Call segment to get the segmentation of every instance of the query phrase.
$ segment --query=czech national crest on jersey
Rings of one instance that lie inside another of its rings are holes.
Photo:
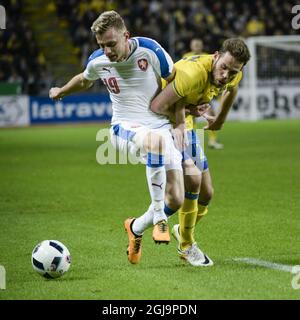
[[[143,71],[146,71],[148,67],[148,61],[145,59],[140,59],[139,61],[138,59],[138,64],[139,68]]]

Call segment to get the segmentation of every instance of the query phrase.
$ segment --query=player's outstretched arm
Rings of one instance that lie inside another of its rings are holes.
[[[234,101],[237,94],[238,88],[233,88],[232,90],[228,90],[224,92],[221,98],[220,105],[220,111],[218,115],[214,117],[210,116],[210,118],[207,118],[204,114],[204,116],[208,121],[208,125],[203,129],[210,130],[220,130],[222,127],[225,121],[231,107]]]
[[[61,88],[57,87],[54,87],[49,90],[49,97],[54,100],[58,100],[63,98],[64,97],[73,93],[88,89],[90,87],[93,85],[93,81],[88,80],[83,77],[83,73],[80,73],[72,78],[69,82],[62,87]]]

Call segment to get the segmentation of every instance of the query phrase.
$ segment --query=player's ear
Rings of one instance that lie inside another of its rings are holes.
[[[130,37],[130,35],[129,31],[126,30],[124,33],[125,38],[127,41]]]
[[[214,52],[213,57],[215,61],[218,60],[218,59],[220,55],[219,51],[215,51],[215,54]]]

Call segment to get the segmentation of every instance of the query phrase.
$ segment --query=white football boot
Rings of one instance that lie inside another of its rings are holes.
[[[205,254],[201,251],[196,242],[195,242],[189,247],[185,250],[181,250],[180,247],[181,242],[180,237],[179,228],[180,228],[179,224],[177,224],[173,226],[172,230],[172,234],[179,244],[177,250],[181,258],[185,260],[194,266],[201,266],[206,267],[211,266],[213,265],[213,261]]]
[[[208,142],[208,147],[212,149],[220,150],[224,148],[224,145],[218,142],[214,141],[215,142]]]

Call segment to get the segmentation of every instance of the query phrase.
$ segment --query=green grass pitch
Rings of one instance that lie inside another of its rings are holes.
[[[291,282],[293,277],[292,273],[235,262],[234,258],[249,257],[286,265],[300,265],[300,121],[279,121],[269,120],[255,123],[228,122],[219,134],[226,149],[219,151],[206,150],[215,190],[215,195],[210,207],[209,213],[197,227],[196,234],[199,245],[213,260],[215,264],[212,268],[197,268],[183,263],[177,255],[175,239],[168,245],[155,245],[151,237],[151,229],[144,234],[142,259],[140,265],[131,265],[127,260],[126,254],[127,236],[123,229],[124,218],[141,215],[148,208],[149,200],[144,167],[140,165],[99,165],[96,161],[96,151],[99,144],[95,138],[100,125],[13,129],[0,130],[0,264],[6,268],[6,290],[0,290],[0,299],[97,299],[102,300],[127,299],[183,299],[300,299],[300,290],[292,289]],[[35,245],[43,239],[56,239],[68,246],[72,256],[72,264],[68,273],[58,280],[47,280],[38,275],[31,267],[31,252]],[[170,219],[170,226],[177,222],[177,215]]]

